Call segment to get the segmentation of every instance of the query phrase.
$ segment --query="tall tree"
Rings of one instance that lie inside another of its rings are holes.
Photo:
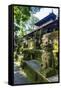
[[[29,24],[27,24],[29,29],[27,29],[31,31],[33,26],[34,22],[37,21],[36,17],[34,17],[31,15],[39,11],[41,9],[38,7],[32,7],[24,6],[26,7],[22,6],[14,6],[14,21],[15,25],[14,28],[15,26],[14,30],[16,34],[14,35],[17,35],[16,38],[20,35],[21,37],[25,35],[27,31],[26,28],[27,30],[26,26],[27,28],[26,24],[29,19],[29,23],[28,21]]]

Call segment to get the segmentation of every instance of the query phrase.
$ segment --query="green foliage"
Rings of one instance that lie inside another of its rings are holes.
[[[34,11],[35,13],[41,9],[39,7],[39,9],[36,7],[32,7],[34,8],[29,7],[25,6],[27,7],[19,6],[14,6],[14,21],[17,25],[18,23],[17,28],[19,24],[20,29],[19,27],[18,30],[19,30],[21,35],[20,36],[22,35],[22,37],[27,30],[29,31],[30,30],[31,32],[33,28],[32,28],[34,24],[35,23],[39,20],[37,18],[33,16]],[[33,11],[33,9],[34,9],[34,10]],[[29,29],[27,29],[27,28],[28,28]]]
[[[16,6],[14,6],[14,18],[18,24],[20,24],[20,20],[22,20],[24,22],[29,19],[30,15],[30,11],[29,13],[30,9],[29,7]]]
[[[49,68],[46,73],[46,77],[52,77],[50,76],[56,75],[56,70],[52,69],[54,68]]]

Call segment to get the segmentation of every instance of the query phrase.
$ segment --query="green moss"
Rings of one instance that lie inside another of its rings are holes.
[[[28,79],[33,83],[38,83],[47,82],[47,81],[44,77],[43,79],[43,75],[45,77],[42,73],[42,76],[40,75],[41,73],[39,73],[33,70],[30,66],[26,65],[25,65],[24,69],[23,69],[26,74]]]
[[[50,77],[56,74],[56,70],[52,68],[49,68],[46,73],[46,77]]]
[[[24,71],[27,75],[28,79],[33,83],[37,82],[36,81],[35,78],[36,73],[29,67],[27,65],[24,69]]]

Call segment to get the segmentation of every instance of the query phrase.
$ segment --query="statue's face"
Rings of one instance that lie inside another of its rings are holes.
[[[44,35],[43,34],[42,41],[43,45],[49,44],[48,43],[48,36]]]

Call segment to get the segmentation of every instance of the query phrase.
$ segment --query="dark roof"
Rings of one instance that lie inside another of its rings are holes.
[[[33,31],[23,36],[26,37],[28,36],[29,37],[33,36],[33,33],[40,30],[44,30],[48,30],[48,32],[46,33],[53,32],[54,28],[58,30],[59,26],[59,21],[57,20],[59,19],[55,20],[51,23],[46,26],[45,26],[41,29],[40,28]],[[52,31],[49,31],[50,29]]]
[[[55,20],[56,18],[56,16],[53,12],[51,13],[47,16],[39,21],[40,22],[35,23],[36,26],[40,26],[47,22],[51,20]]]

